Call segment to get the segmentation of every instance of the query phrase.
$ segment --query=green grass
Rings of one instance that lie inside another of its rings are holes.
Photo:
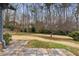
[[[27,47],[36,48],[62,48],[68,50],[76,55],[78,55],[79,57],[79,49],[68,46],[61,44],[49,42],[47,42],[32,40],[34,41],[30,41],[27,46]],[[20,33],[15,33],[12,35],[31,35],[36,33],[28,33],[18,32]],[[43,36],[39,36],[35,35],[33,36],[41,37],[46,39],[50,39],[50,37]],[[79,42],[78,41],[70,40],[70,42],[79,44]],[[69,41],[69,40],[68,39],[68,41]]]
[[[19,32],[14,32],[11,34],[16,35],[26,35],[31,33]]]
[[[68,46],[61,44],[56,43],[46,42],[34,40],[32,41],[30,41],[27,46],[27,47],[32,48],[60,48],[65,49],[73,53],[74,54],[79,56],[79,49]]]

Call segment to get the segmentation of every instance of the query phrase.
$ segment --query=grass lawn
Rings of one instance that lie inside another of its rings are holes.
[[[58,41],[62,40],[60,41],[66,41],[74,43],[79,44],[79,41],[75,41],[70,37],[69,36],[57,35],[51,38],[50,35],[50,34],[45,35],[47,34],[38,35],[40,34],[38,33],[31,33],[19,32],[13,32],[12,35],[26,35],[27,36],[28,35],[36,37],[40,37],[41,38],[53,40],[53,39]],[[48,36],[47,37],[47,35],[48,35]],[[61,37],[58,37],[59,36]]]
[[[68,46],[56,43],[46,42],[34,40],[30,41],[27,45],[27,47],[32,48],[62,48],[63,50],[63,48],[69,51],[78,56],[79,56],[79,49]]]
[[[35,39],[43,38],[41,39],[45,38],[43,39],[49,39],[49,40],[54,38],[54,41],[55,40],[60,41],[58,42],[63,41],[67,41],[72,43],[79,44],[79,42],[77,41],[72,40],[74,39],[64,37],[65,36],[58,37],[59,36],[58,34],[55,38],[54,37],[50,38],[50,35],[40,34],[33,33],[29,33],[17,32],[18,33],[14,32],[16,33],[12,33],[12,35],[26,35],[25,36],[21,38],[24,39],[22,38],[26,39],[29,39],[29,41],[31,37],[32,41],[29,42],[27,46],[30,48],[30,47],[37,48],[63,48],[70,51],[70,52],[74,53],[74,54],[79,56],[79,49],[68,46],[67,46],[63,44],[61,44],[49,42],[37,41],[33,39],[37,38]],[[20,38],[21,36],[18,37]],[[61,38],[63,37],[63,39]],[[30,37],[29,38],[29,36],[30,36]],[[59,38],[60,38],[60,39],[59,40]]]

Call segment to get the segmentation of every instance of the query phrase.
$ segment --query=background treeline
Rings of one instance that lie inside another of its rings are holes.
[[[16,11],[14,11],[7,9],[3,11],[4,27],[6,29],[8,29],[12,31],[24,32],[28,32],[41,33],[48,33],[46,34],[50,33],[57,34],[61,34],[65,35],[69,33],[70,32],[74,31],[78,31],[79,29],[79,4],[62,3],[38,3],[24,4],[20,3],[18,4],[12,4],[16,9]]]

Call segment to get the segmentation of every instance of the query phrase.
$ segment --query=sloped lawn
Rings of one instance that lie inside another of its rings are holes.
[[[65,49],[73,53],[74,54],[79,56],[79,49],[68,46],[56,43],[46,42],[34,40],[30,41],[27,45],[27,47],[32,48],[60,48]]]

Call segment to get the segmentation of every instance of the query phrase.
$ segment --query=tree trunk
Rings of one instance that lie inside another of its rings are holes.
[[[5,42],[3,38],[3,24],[2,13],[2,8],[0,6],[0,42],[2,42],[3,48],[6,48]]]
[[[16,11],[14,11],[14,19],[13,23],[14,21],[14,27],[15,25],[16,15]]]
[[[76,24],[75,22],[76,26],[76,32],[78,29],[78,14],[76,12],[75,16]]]

